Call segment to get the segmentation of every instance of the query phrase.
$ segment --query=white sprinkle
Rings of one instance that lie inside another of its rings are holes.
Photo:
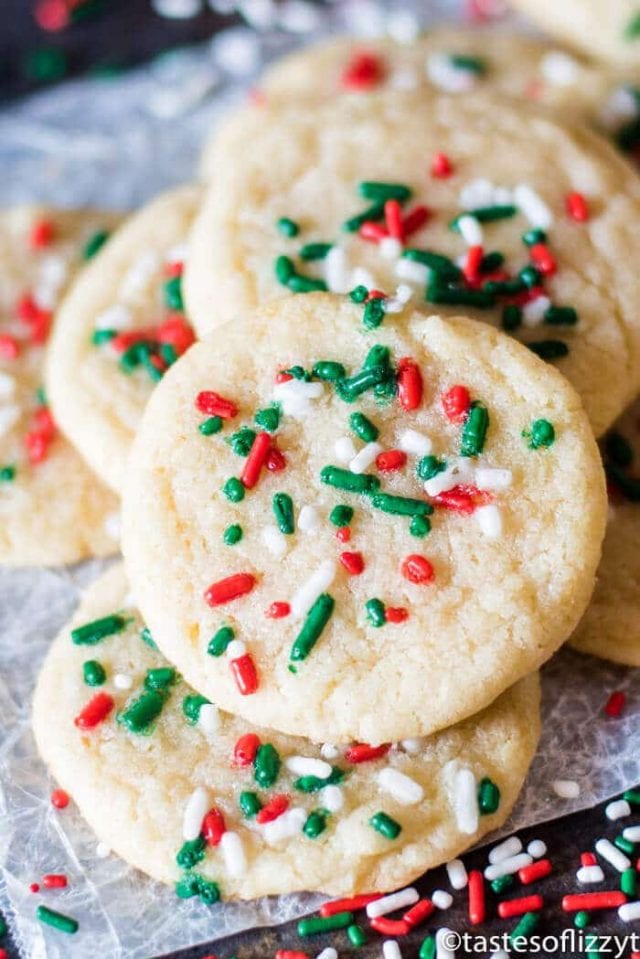
[[[417,890],[413,887],[408,887],[369,903],[366,907],[366,914],[370,919],[386,915],[394,911],[406,908],[414,904],[420,898]]]
[[[476,72],[456,66],[448,55],[443,53],[433,53],[428,58],[426,64],[426,72],[429,79],[436,87],[450,93],[458,93],[468,91],[474,87],[478,78]]]
[[[154,252],[147,251],[138,258],[129,269],[125,275],[120,285],[119,292],[119,298],[126,300],[134,297],[146,287],[157,271],[160,265],[159,258]]]
[[[424,796],[424,791],[421,785],[405,774],[387,765],[377,773],[377,781],[380,788],[391,795],[398,802],[404,805],[412,805],[420,802]]]
[[[291,33],[300,34],[310,33],[320,27],[320,12],[309,3],[302,0],[288,0],[280,7],[278,21],[282,29]]]
[[[446,910],[450,908],[453,902],[453,896],[448,892],[444,890],[435,890],[431,895],[431,900],[436,908],[440,910]]]
[[[595,844],[595,850],[599,855],[620,872],[623,872],[631,866],[630,860],[615,846],[607,838],[600,838]]]
[[[399,240],[390,236],[382,238],[378,244],[378,250],[383,259],[390,260],[397,260],[401,255],[403,249],[402,244]]]
[[[515,187],[513,193],[514,203],[528,220],[532,227],[548,230],[553,225],[553,217],[549,208],[536,191],[531,188],[528,184],[520,184]]]
[[[204,786],[199,786],[193,792],[186,803],[183,816],[183,825],[182,832],[184,841],[192,841],[198,838],[200,834],[203,820],[209,808],[210,802],[210,798],[208,790]]]
[[[307,533],[315,531],[318,527],[319,523],[319,514],[315,507],[308,505],[304,505],[300,510],[298,517],[298,528],[303,532]]]
[[[157,15],[170,19],[189,19],[195,17],[201,12],[202,6],[202,0],[151,0],[151,4],[154,11]]]
[[[489,539],[496,539],[500,537],[502,533],[502,520],[500,508],[495,504],[487,504],[476,508],[475,513],[475,519],[482,533]]]
[[[331,765],[323,760],[299,756],[292,756],[286,759],[285,764],[288,770],[296,776],[313,776],[319,779],[326,779],[331,775],[332,771]]]
[[[15,394],[16,382],[15,378],[7,373],[0,371],[0,400],[6,400],[10,398]]]
[[[326,947],[315,959],[338,959],[338,952],[332,947]]]
[[[230,661],[238,659],[246,655],[246,646],[244,642],[234,638],[226,647],[225,654]]]
[[[113,511],[106,515],[103,526],[106,535],[116,542],[120,540],[121,532],[121,515],[119,511]]]
[[[528,327],[534,327],[539,325],[544,319],[544,315],[551,305],[550,299],[544,295],[538,295],[523,305],[522,310],[522,320],[524,325]]]
[[[417,755],[420,751],[422,747],[422,740],[415,738],[408,739],[403,739],[400,744],[405,752],[411,755]]]
[[[400,278],[416,284],[420,286],[426,285],[429,279],[430,271],[426,265],[410,259],[406,257],[401,257],[397,262],[395,268],[395,274]]]
[[[539,859],[545,856],[547,849],[546,843],[539,839],[534,839],[527,845],[527,852],[535,859]]]
[[[284,839],[291,838],[299,834],[303,827],[307,817],[306,811],[298,806],[288,810],[276,819],[266,824],[262,827],[262,833],[267,843],[272,844],[276,843]]]
[[[222,836],[220,840],[220,847],[222,851],[227,871],[233,877],[238,877],[242,875],[246,872],[247,865],[246,858],[241,838],[238,833],[231,831],[226,831]]]
[[[207,738],[214,736],[219,731],[220,721],[219,711],[216,705],[211,703],[205,703],[200,706],[197,724]]]
[[[357,454],[357,450],[353,441],[350,437],[339,437],[334,444],[334,454],[336,458],[340,463],[345,464],[349,463]]]
[[[121,330],[131,326],[133,319],[130,309],[123,304],[117,303],[99,313],[95,318],[94,325],[97,330],[113,329],[117,330]]]
[[[99,842],[96,847],[96,856],[101,859],[107,858],[111,853],[111,849],[107,844],[103,842]]]
[[[294,379],[275,384],[273,392],[274,399],[281,404],[283,413],[298,419],[304,418],[312,409],[311,401],[319,399],[324,394],[324,388],[322,382],[307,382]]]
[[[458,219],[458,227],[461,235],[468,246],[479,246],[483,245],[483,232],[481,224],[475,217],[465,214]]]
[[[38,278],[44,285],[52,289],[58,290],[64,282],[68,273],[68,266],[63,257],[56,255],[50,255],[41,260],[38,271]]]
[[[411,455],[421,456],[428,455],[432,448],[432,442],[429,437],[415,430],[408,429],[403,431],[399,438],[398,444],[401,450]]]
[[[331,812],[335,812],[341,809],[344,802],[344,798],[341,789],[335,785],[329,785],[321,789],[318,795],[321,806]]]
[[[301,618],[306,614],[320,594],[326,591],[333,581],[337,571],[337,564],[331,560],[325,560],[320,565],[296,591],[290,601],[291,615],[295,618]]]
[[[383,448],[378,442],[370,442],[363,447],[349,463],[349,468],[351,472],[358,475],[364,473],[367,468],[374,462],[379,453],[383,452]]]
[[[545,80],[554,86],[565,87],[573,85],[577,82],[579,66],[576,60],[568,54],[558,50],[552,50],[544,55],[540,62],[540,67],[541,73]]]
[[[268,525],[261,530],[260,537],[262,543],[275,558],[280,559],[286,554],[288,546],[287,538],[276,526]]]
[[[602,882],[604,879],[604,874],[602,868],[597,865],[591,866],[581,867],[576,874],[577,881],[582,884],[590,884]]]
[[[456,890],[460,890],[466,887],[468,883],[468,877],[465,865],[460,859],[454,859],[446,864],[446,869],[449,882],[452,888]]]
[[[18,421],[20,417],[20,408],[16,405],[9,405],[0,407],[0,438],[6,435]]]
[[[321,747],[320,752],[322,757],[327,760],[331,760],[335,759],[340,755],[340,751],[334,744],[330,743],[324,743]]]
[[[460,484],[462,478],[455,464],[454,464],[424,482],[424,488],[429,496],[436,496],[443,492],[447,491]]]
[[[635,902],[626,903],[619,907],[618,911],[618,915],[621,920],[625,922],[629,922],[640,919],[640,901],[633,901]]]
[[[628,802],[624,798],[610,803],[605,807],[605,815],[611,822],[631,815],[631,808]]]
[[[258,67],[260,59],[260,42],[256,33],[249,29],[240,27],[221,31],[213,40],[211,46],[215,62],[221,68],[233,76],[240,77],[249,75]]]
[[[488,866],[484,871],[484,876],[488,881],[492,881],[503,876],[515,874],[520,869],[531,864],[533,861],[532,857],[526,853],[520,853],[520,854],[507,858],[497,863]]]
[[[497,950],[490,955],[488,959],[510,959],[510,953],[504,950]]]
[[[475,484],[478,489],[485,490],[502,490],[511,486],[512,482],[512,471],[508,469],[488,468],[478,468],[475,472]]]
[[[387,940],[383,942],[382,949],[383,959],[402,959],[402,954],[398,943],[394,940]]]
[[[522,851],[522,843],[519,837],[513,835],[491,849],[488,855],[488,861],[492,864],[498,863],[515,855]]]
[[[577,798],[580,794],[580,787],[577,782],[570,780],[554,780],[551,785],[554,792],[561,798],[568,799]]]
[[[633,826],[629,826],[624,829],[622,834],[624,839],[636,843],[640,842],[640,825]]]
[[[399,9],[393,12],[389,12],[386,24],[387,32],[392,39],[400,44],[411,44],[417,39],[420,33],[420,22],[416,16],[407,10]]]
[[[453,792],[453,804],[458,828],[465,834],[470,835],[477,831],[479,816],[477,798],[477,784],[473,772],[467,768],[461,768],[455,774]]]
[[[442,927],[436,931],[436,959],[454,959],[455,955],[455,951],[447,946],[447,942],[450,942],[456,938],[456,934],[451,930],[445,927]]]
[[[408,284],[402,284],[397,287],[395,294],[385,300],[385,313],[390,314],[397,314],[403,311],[413,295],[413,290]]]
[[[127,690],[131,688],[133,684],[133,681],[130,675],[119,673],[113,676],[113,683],[116,689],[121,690]]]
[[[487,178],[477,178],[466,183],[459,192],[459,204],[462,210],[470,210],[476,208],[494,205],[494,199],[495,187]]]
[[[324,278],[328,288],[331,292],[338,293],[347,293],[351,288],[351,269],[349,265],[346,252],[344,248],[338,245],[334,245],[329,251],[323,262]]]

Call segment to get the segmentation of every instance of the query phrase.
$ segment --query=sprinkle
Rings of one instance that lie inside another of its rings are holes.
[[[519,940],[528,936],[532,933],[537,926],[540,918],[539,914],[535,912],[526,913],[509,935],[509,940],[512,944]]]
[[[431,176],[440,179],[445,179],[452,175],[453,171],[453,166],[449,157],[443,153],[436,153],[433,158],[431,164]]]
[[[286,538],[276,526],[269,525],[264,527],[261,531],[260,536],[261,541],[276,559],[280,559],[286,554],[288,546]]]
[[[201,828],[198,829],[198,836],[201,831],[206,843],[211,846],[218,846],[222,838],[226,831],[226,827],[224,817],[221,811],[214,806],[206,813],[201,821]]]
[[[436,908],[440,910],[446,910],[450,908],[453,902],[453,896],[444,890],[435,890],[431,895],[431,901]]]
[[[520,853],[520,854],[508,857],[494,864],[489,865],[484,872],[484,876],[489,882],[504,876],[514,874],[524,867],[531,865],[532,861],[532,857],[526,853]]]
[[[291,609],[289,602],[276,601],[270,605],[265,614],[268,618],[277,619],[284,618],[290,615]]]
[[[388,766],[378,772],[376,776],[377,783],[382,790],[389,793],[396,801],[404,805],[413,805],[422,801],[424,797],[424,791],[421,785],[400,771]]]
[[[114,675],[113,680],[114,686],[117,688],[115,689],[124,690],[132,689],[133,681],[130,675],[124,674],[119,673]]]
[[[334,444],[334,453],[336,458],[340,463],[347,464],[357,455],[357,451],[355,445],[350,437],[339,437]]]
[[[51,909],[43,905],[39,905],[36,910],[36,916],[39,921],[67,934],[74,934],[78,931],[79,923],[73,918]]]
[[[223,421],[221,417],[217,416],[212,416],[201,422],[198,427],[199,432],[204,436],[208,436],[216,434],[222,429]]]
[[[374,919],[411,906],[417,902],[420,897],[418,892],[414,887],[409,887],[394,893],[370,900],[366,905],[366,913],[369,919]]]
[[[214,704],[207,702],[203,702],[200,707],[197,722],[198,726],[207,737],[212,738],[218,732],[220,724],[220,718],[218,709]]]
[[[544,320],[547,324],[559,326],[563,326],[567,325],[571,326],[578,324],[578,315],[576,311],[573,307],[563,306],[555,306],[551,305],[544,311]],[[542,296],[538,299],[544,299]]]
[[[629,804],[626,800],[622,799],[608,803],[605,809],[605,816],[611,821],[626,817],[631,815],[631,808]]]
[[[106,672],[100,663],[95,660],[88,660],[83,663],[83,678],[86,685],[93,686],[101,686],[106,680]]]
[[[251,573],[237,573],[211,584],[205,592],[204,596],[205,600],[210,607],[214,607],[225,604],[246,595],[251,592],[256,584],[256,579]]]
[[[489,424],[489,416],[486,407],[480,403],[476,403],[471,406],[463,427],[460,451],[460,455],[464,457],[474,457],[480,454],[484,447],[487,431]]]
[[[502,521],[500,509],[497,505],[493,504],[480,506],[475,509],[475,517],[482,533],[489,539],[496,539],[500,537],[502,532]]]
[[[272,502],[274,512],[280,532],[287,535],[293,534],[295,530],[293,502],[290,496],[285,493],[275,493]]]
[[[576,876],[578,882],[584,884],[601,883],[604,879],[604,873],[600,866],[596,865],[591,865],[589,866],[583,866],[577,871]]]
[[[235,503],[240,502],[244,499],[245,493],[245,488],[240,480],[234,477],[232,477],[226,481],[223,487],[223,493],[229,501]]]
[[[325,560],[302,584],[294,594],[290,603],[292,615],[298,620],[307,614],[319,595],[327,590],[334,580],[337,572],[336,563],[332,560]],[[340,509],[348,509],[346,506]]]
[[[469,918],[471,925],[476,925],[481,924],[484,920],[486,915],[486,911],[484,891],[484,881],[482,873],[477,870],[473,870],[469,873],[468,880],[468,887],[469,907],[468,905]]]
[[[489,853],[488,858],[490,864],[495,864],[518,854],[523,849],[521,840],[516,836],[512,836],[505,840],[501,843],[491,849]]]
[[[454,787],[453,804],[458,827],[464,834],[471,834],[477,831],[478,824],[477,786],[475,777],[470,769],[463,768],[456,771],[454,779]]]
[[[299,225],[289,218],[284,216],[279,218],[276,225],[279,232],[284,236],[290,238],[297,236],[300,231]]]
[[[397,838],[402,830],[401,825],[395,820],[383,811],[379,811],[369,819],[369,823],[375,831],[379,832],[384,838],[391,840]]]
[[[147,729],[160,714],[165,703],[166,691],[150,689],[146,691],[127,705],[126,709],[118,715],[117,719],[119,723],[127,727],[130,732],[140,733]]]
[[[455,385],[442,395],[441,401],[444,412],[447,418],[452,422],[456,423],[463,422],[468,416],[471,404],[470,395],[468,390],[465,386],[459,385]]]
[[[230,665],[233,676],[239,691],[243,696],[252,695],[257,691],[259,684],[256,667],[253,659],[250,654],[245,652],[235,659],[231,653]],[[230,654],[231,649],[236,641],[235,639],[230,645],[227,652]]]
[[[321,789],[319,796],[322,806],[330,812],[336,812],[341,809],[344,803],[343,795],[340,789],[337,785],[328,785]]]
[[[379,432],[378,428],[363,414],[359,412],[355,412],[351,414],[349,421],[351,428],[362,441],[366,443],[370,443],[374,441],[378,438]]]
[[[254,779],[259,786],[266,789],[274,785],[277,780],[280,771],[281,761],[278,752],[272,744],[266,743],[259,746],[256,753],[254,761]]]
[[[345,505],[337,505],[332,510],[329,518],[331,523],[339,528],[344,527],[349,525],[353,519],[354,511],[352,507]]]
[[[527,845],[527,852],[536,859],[541,858],[547,853],[547,845],[541,839],[534,839]]]
[[[47,874],[42,877],[42,886],[47,889],[54,888],[66,888],[68,884],[67,876],[63,874]]]
[[[57,809],[64,809],[68,806],[70,799],[68,794],[62,789],[55,789],[50,796],[50,803]]]
[[[231,419],[238,415],[238,409],[236,405],[213,391],[201,391],[196,398],[195,404],[198,411],[208,416],[217,416],[223,419]]]
[[[456,225],[456,229],[462,236],[469,247],[483,246],[483,232],[479,220],[474,216],[463,214],[454,221]]]
[[[208,654],[217,657],[223,655],[234,638],[235,634],[233,629],[227,626],[223,626],[217,631],[209,642],[207,650]]]
[[[370,442],[358,452],[354,458],[349,463],[349,470],[356,475],[361,475],[376,459],[383,449],[381,445],[376,442]]]
[[[262,808],[262,805],[256,793],[248,791],[242,791],[239,796],[238,803],[243,815],[247,818],[252,818],[256,816]]]
[[[437,930],[435,942],[436,944],[436,959],[454,959],[455,955],[455,951],[453,949],[449,948],[447,944],[455,934],[453,934],[451,930],[445,927],[443,927]]]
[[[231,546],[237,544],[242,539],[243,535],[242,527],[238,524],[232,524],[224,531],[223,538],[224,543]]]
[[[605,705],[604,711],[607,716],[612,718],[616,718],[620,716],[625,706],[626,696],[624,692],[620,691],[614,691],[610,696]]]
[[[606,838],[600,838],[595,844],[595,850],[599,855],[620,872],[623,872],[631,866],[630,860]]]
[[[341,74],[341,85],[346,91],[360,92],[369,90],[381,83],[385,75],[384,63],[381,58],[372,53],[364,51],[355,53]]]
[[[307,658],[319,639],[333,613],[335,601],[328,593],[322,593],[317,598],[309,610],[305,621],[291,648],[290,657],[291,661],[301,661]]]
[[[332,361],[318,361],[313,367],[312,373],[314,377],[330,382],[335,382],[345,377],[346,373],[345,367],[340,363]]]
[[[626,897],[623,893],[616,890],[617,891],[605,891],[593,893],[586,893],[567,895],[562,898],[562,909],[566,912],[576,912],[580,910],[585,910],[592,911],[605,909],[616,908],[626,903]]]
[[[240,835],[234,831],[227,831],[221,836],[220,845],[224,859],[226,869],[231,877],[238,877],[243,875],[246,871],[247,865],[245,853]]]
[[[267,432],[262,432],[257,434],[245,463],[241,476],[241,482],[246,489],[253,489],[257,484],[259,480],[261,471],[266,462],[267,455],[271,444],[271,438]]]
[[[283,413],[298,419],[306,417],[312,410],[312,401],[318,400],[324,394],[324,388],[322,382],[307,382],[303,380],[292,379],[275,385],[273,393],[276,401],[280,403]]]
[[[584,196],[577,192],[572,192],[566,198],[565,205],[568,216],[577,222],[581,223],[586,222],[589,218],[589,210],[587,202]]]
[[[304,505],[300,510],[298,518],[298,528],[303,532],[308,533],[313,532],[318,528],[320,520],[319,514],[315,507],[308,505]]]
[[[478,786],[478,806],[481,815],[487,815],[496,812],[500,804],[500,791],[497,785],[488,777],[484,777],[480,782]]]
[[[370,927],[381,935],[400,936],[405,936],[409,933],[410,928],[404,920],[393,920],[382,917],[371,920]],[[399,945],[393,941],[389,940],[383,943],[383,956],[387,959],[402,959]]]
[[[432,446],[432,442],[429,437],[415,430],[407,429],[401,433],[398,444],[401,450],[410,455],[425,456],[431,452]]]
[[[341,563],[350,575],[355,576],[360,575],[363,571],[365,567],[364,560],[360,552],[350,552],[346,551],[341,553],[339,558]]]
[[[513,191],[514,202],[530,223],[532,227],[547,230],[553,225],[553,217],[548,207],[537,193],[529,186],[525,184],[519,184]]]
[[[235,744],[233,756],[233,764],[237,767],[245,767],[253,764],[260,746],[260,741],[258,736],[254,733],[247,733],[240,737]]]
[[[424,557],[417,554],[411,554],[403,560],[401,567],[401,572],[405,579],[412,583],[419,585],[423,585],[433,582],[435,575],[432,564]]]
[[[409,614],[405,607],[385,607],[385,621],[395,624],[399,624],[406,621],[409,616]]]
[[[327,465],[321,471],[320,476],[321,482],[339,489],[350,492],[362,494],[368,494],[373,492],[380,486],[380,480],[375,476],[367,474],[358,474],[347,471],[332,465]]]
[[[330,916],[311,917],[303,919],[298,922],[297,929],[298,935],[303,938],[335,930],[343,929],[352,924],[353,920],[353,914],[349,911],[335,913]]]
[[[72,642],[76,645],[95,645],[105,638],[120,632],[126,627],[128,620],[124,617],[120,615],[110,615],[75,628],[71,632],[71,636]]]
[[[640,919],[640,901],[627,903],[619,907],[618,911],[618,915],[621,920],[625,922],[629,922]]]
[[[556,780],[551,783],[553,791],[561,798],[568,799],[577,798],[580,794],[580,787],[577,782],[569,780]]]
[[[520,916],[526,913],[539,911],[544,906],[544,901],[542,895],[533,895],[517,899],[509,900],[498,903],[498,913],[501,918],[506,919]]]
[[[114,708],[115,704],[113,697],[103,691],[95,695],[84,707],[74,720],[74,725],[80,729],[86,730],[94,728],[105,720]]]
[[[386,621],[385,607],[381,600],[377,598],[370,598],[365,604],[366,613],[368,622],[375,628],[379,628],[383,626]]]
[[[518,878],[523,885],[535,882],[551,874],[552,870],[552,865],[550,860],[546,859],[541,859],[533,863],[518,870]],[[530,850],[533,844],[529,844],[527,850],[530,855],[534,855]]]

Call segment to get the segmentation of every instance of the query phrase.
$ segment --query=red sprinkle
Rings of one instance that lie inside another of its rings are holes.
[[[225,604],[251,592],[256,583],[255,577],[249,573],[237,573],[225,578],[210,585],[204,594],[205,600],[209,606],[213,607]]]
[[[528,866],[522,867],[518,872],[518,876],[521,883],[526,885],[546,877],[552,872],[552,862],[548,859],[541,859]]]
[[[577,222],[586,222],[589,218],[589,211],[587,202],[584,196],[577,192],[571,192],[566,198],[566,211],[571,218]]]
[[[381,299],[385,299],[386,295],[383,291],[376,289],[371,289],[368,293],[365,302],[368,302],[372,300]]]
[[[398,376],[397,381],[398,391],[398,395],[401,405],[405,411],[412,411],[418,408],[422,400],[423,392],[423,382],[420,370],[416,362],[410,358],[407,357],[400,359],[398,366]]]
[[[480,490],[476,487],[471,485],[458,485],[433,497],[433,502],[442,507],[462,514],[469,515],[473,513],[477,507],[485,505],[492,502],[494,498],[492,494],[487,491]]]
[[[385,607],[385,621],[394,624],[400,624],[408,619],[409,614],[406,608],[402,607]]]
[[[402,918],[409,926],[412,929],[423,923],[434,911],[435,907],[431,900],[427,899],[422,899],[417,902],[404,914]]]
[[[17,340],[13,337],[7,334],[0,334],[0,358],[10,360],[16,359],[19,354],[19,346]]]
[[[268,618],[275,619],[286,618],[291,612],[290,604],[285,601],[275,601],[270,605],[265,614]]]
[[[425,206],[419,205],[406,215],[403,221],[403,230],[405,239],[417,231],[426,223],[432,212]]]
[[[484,878],[482,872],[473,869],[468,876],[468,897],[469,903],[468,908],[470,921],[472,925],[479,925],[484,921],[486,913],[484,885]]]
[[[232,402],[212,391],[201,391],[196,398],[196,408],[202,413],[209,416],[218,416],[223,419],[230,419],[235,417],[238,412],[237,406]]]
[[[376,55],[365,50],[354,55],[343,71],[341,78],[341,84],[344,89],[356,92],[367,91],[381,83],[385,75],[384,62]]]
[[[51,794],[50,801],[53,806],[58,809],[63,809],[67,807],[70,801],[69,795],[62,789],[56,789]]]
[[[453,171],[453,166],[449,157],[443,153],[436,153],[433,158],[431,166],[431,176],[435,178],[446,178],[452,175]]]
[[[580,860],[583,867],[589,867],[597,865],[597,859],[594,853],[588,851],[581,854]]]
[[[402,468],[406,464],[407,456],[404,451],[394,449],[382,452],[376,458],[376,468],[382,472],[388,472],[395,471]]]
[[[383,893],[375,893],[373,894],[363,894],[352,897],[335,900],[325,903],[320,908],[319,913],[324,918],[346,911],[355,912],[365,908],[368,904],[381,898]]]
[[[407,935],[410,931],[411,927],[406,920],[396,920],[390,919],[385,916],[379,916],[370,920],[370,926],[381,935],[399,937]]]
[[[177,354],[181,355],[192,345],[195,340],[195,336],[191,327],[183,318],[175,316],[169,318],[159,325],[155,334],[156,338],[160,343],[171,345],[175,349]]]
[[[353,576],[361,575],[365,567],[364,560],[360,552],[351,552],[345,551],[340,554],[340,561],[349,574]]]
[[[271,444],[271,438],[269,434],[265,432],[260,432],[255,438],[248,456],[245,462],[241,476],[241,480],[246,489],[251,489],[255,487],[259,480],[262,468],[266,463]]]
[[[480,269],[484,253],[482,246],[477,245],[469,247],[463,269],[463,273],[467,282],[472,285],[478,282],[480,278]]]
[[[246,653],[237,659],[230,660],[230,664],[233,675],[240,693],[244,696],[254,694],[257,690],[259,685],[257,672],[255,664],[250,654]]]
[[[401,566],[401,572],[405,579],[412,583],[420,585],[429,583],[433,581],[435,576],[432,564],[424,557],[417,554],[411,554],[404,559]]]
[[[33,14],[35,20],[40,28],[49,32],[57,32],[63,29],[69,24],[70,16],[70,12],[68,7],[64,0],[39,0],[34,9]]]
[[[35,222],[32,227],[29,234],[29,244],[34,249],[41,249],[51,245],[55,235],[55,227],[52,221],[44,218]]]
[[[256,817],[256,821],[261,824],[267,823],[275,820],[281,816],[288,808],[290,803],[290,799],[288,795],[284,794],[276,794],[266,803],[258,813]]]
[[[468,390],[465,386],[459,385],[455,385],[443,394],[441,400],[444,412],[447,417],[450,421],[458,423],[465,419],[468,413],[470,406],[470,395]]]
[[[385,219],[389,236],[403,243],[404,237],[402,207],[397,199],[389,199],[384,203]]]
[[[369,761],[376,760],[387,754],[390,748],[390,744],[383,744],[378,746],[374,746],[367,744],[354,744],[346,750],[345,755],[346,761],[352,764],[358,764]]]
[[[212,846],[218,846],[222,837],[227,830],[223,813],[218,808],[214,807],[204,816],[202,827],[202,833],[206,842]]]
[[[544,901],[542,896],[538,894],[511,900],[507,900],[503,901],[498,904],[498,913],[501,918],[506,919],[522,915],[528,912],[533,912],[538,911],[543,908]]]
[[[115,704],[113,697],[105,692],[99,692],[87,703],[79,714],[74,720],[74,724],[81,729],[90,729],[95,727],[104,721],[113,709]]]
[[[351,537],[351,529],[347,526],[339,527],[336,531],[336,537],[340,542],[345,543],[349,541]]]
[[[386,228],[378,222],[372,221],[364,221],[360,227],[358,232],[362,239],[372,242],[378,243],[389,235]]]
[[[67,876],[63,874],[47,874],[42,877],[42,886],[47,889],[58,888],[66,888],[68,884]]]
[[[29,885],[29,891],[33,894],[38,893],[40,890],[40,886],[38,883],[34,882]]]
[[[543,243],[535,243],[529,249],[529,253],[531,260],[538,271],[544,275],[551,275],[556,272],[557,266],[556,261],[548,247]]]
[[[266,458],[265,465],[268,471],[273,472],[280,472],[286,468],[286,459],[281,450],[274,445],[271,445]]]
[[[602,892],[566,895],[562,900],[562,909],[566,912],[571,912],[583,910],[589,911],[594,910],[617,908],[627,902],[627,898],[625,894],[616,890]]]
[[[233,761],[234,765],[238,767],[246,767],[253,763],[259,747],[261,743],[259,737],[254,733],[247,733],[240,737],[237,741],[234,748]]]
[[[276,383],[282,383],[290,381],[293,379],[293,376],[285,371],[281,371],[276,374]]]
[[[30,431],[24,435],[24,441],[28,459],[31,465],[38,465],[46,459],[50,442],[45,435],[37,431]]]
[[[606,715],[612,718],[616,718],[620,716],[624,709],[626,701],[625,693],[621,691],[614,691],[610,696],[605,705],[604,710]]]
[[[305,952],[300,951],[296,950],[285,950],[279,949],[275,955],[275,959],[310,959],[309,955]]]

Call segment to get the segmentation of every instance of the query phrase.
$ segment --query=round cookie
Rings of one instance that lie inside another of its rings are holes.
[[[180,896],[200,895],[204,902],[314,889],[336,895],[389,890],[407,883],[425,871],[457,855],[505,821],[521,787],[539,738],[539,682],[535,674],[520,681],[479,715],[428,739],[406,741],[365,762],[362,747],[314,746],[300,737],[289,737],[241,722],[194,694],[160,655],[142,642],[142,620],[129,603],[123,568],[115,567],[88,590],[69,628],[92,634],[89,622],[115,616],[127,625],[93,645],[74,645],[66,628],[53,645],[39,677],[33,708],[33,726],[40,754],[61,786],[68,791],[99,838],[124,859],[160,881],[174,883]],[[87,729],[87,724],[110,708],[105,718]],[[371,820],[387,827],[387,835],[371,826]],[[202,824],[210,841],[198,839]],[[250,760],[260,742],[257,760]]]
[[[324,294],[284,298],[192,348],[155,390],[134,443],[124,495],[123,550],[136,600],[161,650],[195,688],[244,719],[320,741],[357,739],[375,744],[434,731],[471,715],[548,658],[573,630],[590,597],[604,529],[604,482],[598,451],[577,396],[561,376],[511,339],[484,324],[407,312],[368,332],[363,325],[371,306]]]
[[[559,4],[549,0],[510,0],[511,5],[529,17],[539,26],[561,41],[573,47],[610,63],[617,68],[631,68],[640,69],[640,11],[636,0],[563,0]]]
[[[230,121],[217,142],[217,173],[192,233],[183,286],[188,312],[201,336],[223,321],[290,291],[326,287],[340,293],[361,285],[437,310],[467,313],[507,329],[545,357],[551,357],[580,393],[595,431],[600,435],[634,398],[640,384],[640,292],[629,250],[635,244],[634,223],[640,211],[637,176],[605,143],[585,129],[564,128],[532,107],[479,94],[452,102],[449,95],[421,92],[319,101],[308,111],[295,104],[247,111]]]
[[[112,213],[58,211],[39,207],[22,207],[0,211],[0,565],[57,565],[114,552],[118,544],[117,499],[101,486],[70,444],[60,435],[43,391],[45,345],[57,302],[84,258],[92,255],[116,220]]]
[[[46,385],[57,423],[97,473],[116,492],[121,488],[129,449],[142,411],[152,389],[164,371],[193,341],[193,334],[183,314],[181,275],[185,241],[199,192],[193,187],[183,187],[160,196],[128,219],[76,279],[59,310],[49,348]]]
[[[638,545],[640,534],[640,485],[638,478],[638,456],[640,452],[640,400],[632,404],[602,441],[604,462],[609,485],[609,515],[603,547],[603,554],[597,573],[595,590],[590,604],[571,641],[571,645],[586,653],[632,666],[640,666],[640,552]]]

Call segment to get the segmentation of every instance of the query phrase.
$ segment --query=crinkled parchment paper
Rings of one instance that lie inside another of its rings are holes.
[[[142,959],[253,926],[282,922],[314,907],[319,897],[299,896],[207,908],[197,901],[179,902],[172,891],[131,870],[113,856],[98,858],[95,838],[72,806],[60,814],[48,803],[52,785],[36,754],[29,726],[29,702],[37,670],[52,639],[70,616],[82,586],[98,573],[99,563],[68,571],[0,571],[0,907],[13,929],[24,959],[93,959],[97,954],[114,959]],[[136,206],[160,190],[194,176],[200,144],[221,111],[240,96],[262,63],[296,41],[279,30],[258,34],[236,27],[205,47],[168,55],[141,70],[112,79],[75,82],[9,107],[0,117],[0,204],[43,200],[71,207],[85,204],[121,208]],[[640,706],[636,672],[563,651],[544,671],[544,729],[541,747],[509,829],[514,829],[592,805],[640,781]],[[72,939],[41,926],[35,918],[36,901],[27,886],[47,872],[65,872],[71,884],[54,904],[80,921],[80,932]],[[341,3],[321,14],[322,24],[311,24],[315,35],[340,20],[356,28],[381,29],[380,3]],[[629,702],[621,719],[605,719],[602,708],[611,690],[626,690]],[[550,784],[557,779],[576,779],[582,790],[576,800],[559,800]],[[432,17],[451,11],[451,3],[431,4]],[[229,60],[241,64],[244,77],[230,75]],[[403,16],[412,8],[404,2]]]

